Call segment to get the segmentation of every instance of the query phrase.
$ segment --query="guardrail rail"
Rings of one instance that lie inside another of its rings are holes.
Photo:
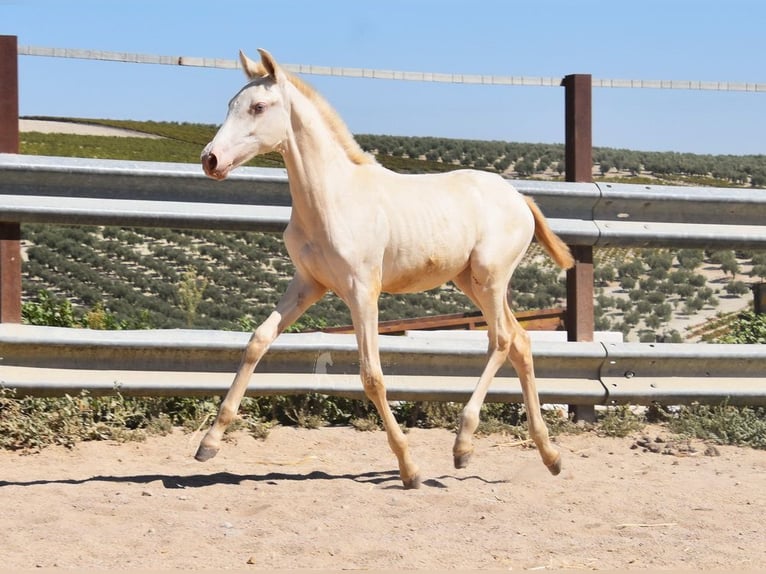
[[[81,329],[0,324],[0,384],[27,395],[58,396],[87,390],[94,394],[122,393],[129,395],[203,396],[223,394],[230,386],[234,370],[249,338],[249,333],[191,330],[96,331]],[[763,345],[707,345],[537,341],[532,338],[538,389],[542,402],[576,405],[720,403],[726,401],[730,404],[766,404],[766,353]],[[463,402],[469,398],[486,360],[486,340],[482,337],[466,337],[459,334],[450,336],[380,336],[380,352],[389,400],[449,401]],[[354,335],[318,333],[281,334],[256,369],[247,393],[254,396],[317,393],[363,399],[364,395],[358,374],[358,354]],[[509,366],[502,367],[486,399],[495,402],[522,402],[518,378]]]

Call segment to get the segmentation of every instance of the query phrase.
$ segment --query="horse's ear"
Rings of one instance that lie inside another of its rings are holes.
[[[282,70],[273,57],[269,52],[263,49],[259,48],[258,51],[261,56],[261,65],[267,74],[268,75],[278,82],[282,79]]]
[[[247,77],[251,80],[266,75],[268,72],[260,62],[253,61],[240,50],[239,53],[240,60],[243,69]]]

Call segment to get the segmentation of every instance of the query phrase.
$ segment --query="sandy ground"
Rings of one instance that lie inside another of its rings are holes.
[[[553,478],[540,462],[536,452],[498,434],[479,439],[471,467],[455,471],[451,459],[452,434],[444,430],[412,430],[408,435],[425,480],[420,491],[403,491],[383,432],[360,432],[347,428],[301,429],[276,427],[265,441],[236,433],[215,459],[202,464],[191,459],[199,436],[177,433],[139,443],[89,442],[70,450],[56,446],[33,454],[0,452],[0,531],[2,535],[2,568],[118,569],[360,569],[629,569],[736,570],[760,567],[766,562],[762,515],[766,504],[766,451],[718,446],[719,456],[705,455],[703,443],[692,443],[697,452],[663,456],[634,446],[638,437],[622,439],[601,438],[589,433],[561,437],[558,441],[565,457],[563,474]],[[663,430],[647,429],[651,441]]]
[[[104,126],[47,120],[19,119],[19,128],[20,132],[56,133],[79,135],[91,135],[121,137],[135,137],[153,139],[161,139],[160,136],[126,129]]]

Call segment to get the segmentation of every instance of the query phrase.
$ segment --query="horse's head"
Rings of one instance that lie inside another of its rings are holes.
[[[201,155],[201,160],[205,173],[210,177],[221,180],[226,178],[231,171],[257,155],[278,150],[288,137],[289,116],[283,95],[286,76],[268,51],[259,49],[261,62],[254,62],[240,51],[240,60],[250,82],[235,95],[229,103],[226,119],[211,142],[205,147]]]

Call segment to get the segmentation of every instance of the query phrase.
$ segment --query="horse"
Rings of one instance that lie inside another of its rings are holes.
[[[408,442],[388,404],[379,354],[378,325],[378,299],[382,292],[401,293],[425,291],[451,281],[481,310],[488,327],[488,353],[486,365],[471,396],[461,412],[452,454],[455,468],[466,468],[474,449],[472,439],[479,423],[480,409],[497,370],[509,359],[521,383],[530,434],[544,463],[554,476],[561,471],[561,454],[552,444],[540,409],[529,336],[513,316],[507,294],[510,278],[534,237],[562,269],[573,266],[573,258],[567,245],[552,231],[538,206],[511,186],[500,174],[464,169],[438,174],[399,174],[385,168],[359,146],[338,114],[318,92],[298,77],[285,71],[268,51],[259,49],[260,62],[238,53],[248,81],[229,102],[225,121],[200,155],[205,175],[223,181],[232,170],[258,155],[276,151],[284,158],[293,208],[283,239],[296,271],[272,313],[252,332],[234,379],[209,430],[202,439],[194,458],[204,462],[217,454],[225,428],[234,418],[256,366],[276,338],[327,292],[333,292],[349,307],[359,352],[361,380],[365,394],[380,414],[405,489],[419,488],[422,476],[410,453]]]

